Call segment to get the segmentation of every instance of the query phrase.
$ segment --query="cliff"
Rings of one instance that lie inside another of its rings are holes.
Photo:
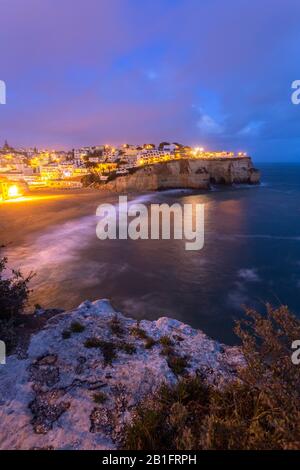
[[[237,158],[203,159],[186,159],[176,160],[140,167],[132,174],[118,177],[104,185],[103,188],[110,191],[121,192],[129,192],[152,191],[164,189],[180,188],[203,189],[209,189],[211,184],[227,184],[240,183],[255,184],[259,183],[260,177],[259,171],[254,168],[250,157],[241,157]]]
[[[50,319],[41,331],[32,336],[26,354],[20,357],[13,355],[7,358],[7,364],[0,366],[0,416],[2,431],[0,438],[0,449],[34,449],[38,448],[69,449],[114,449],[120,447],[125,424],[129,421],[137,404],[164,383],[175,384],[180,376],[200,374],[207,382],[218,385],[233,379],[238,368],[244,364],[239,348],[224,346],[210,339],[203,333],[175,320],[165,317],[153,322],[144,320],[139,323],[115,311],[106,299],[92,302],[86,301],[73,311],[59,314]]]

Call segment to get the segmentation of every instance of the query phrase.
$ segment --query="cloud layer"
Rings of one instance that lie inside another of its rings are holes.
[[[297,160],[300,148],[299,128],[300,108],[291,104],[291,82],[300,78],[297,46],[300,35],[298,23],[300,4],[298,0],[254,0],[250,2],[243,0],[145,0],[29,0],[1,0],[0,57],[1,61],[0,78],[7,83],[7,104],[0,107],[0,139],[8,139],[12,144],[63,147],[73,147],[90,144],[173,140],[217,148],[248,150],[259,160]]]

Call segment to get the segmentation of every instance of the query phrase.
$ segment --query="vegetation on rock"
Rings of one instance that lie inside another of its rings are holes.
[[[21,320],[20,317],[27,302],[30,290],[29,287],[29,283],[33,275],[32,273],[25,278],[19,270],[12,270],[11,275],[9,276],[4,275],[7,267],[7,258],[0,258],[0,326],[1,338],[6,344],[7,352],[9,352],[17,345],[17,339],[16,328]],[[25,321],[24,317],[22,321]]]
[[[85,329],[84,324],[83,326],[80,322],[76,321],[73,321],[71,324],[70,328],[71,332],[76,333],[80,333],[84,331]]]
[[[252,310],[247,310],[248,319],[237,323],[236,332],[242,342],[242,349],[246,365],[238,373],[237,380],[219,388],[203,382],[200,377],[184,378],[174,387],[164,385],[156,395],[146,400],[136,409],[135,416],[126,433],[125,448],[130,449],[154,450],[247,449],[300,449],[300,378],[299,369],[291,361],[291,346],[293,341],[300,338],[300,321],[293,316],[285,306],[275,309],[268,305],[266,315],[262,315]]]

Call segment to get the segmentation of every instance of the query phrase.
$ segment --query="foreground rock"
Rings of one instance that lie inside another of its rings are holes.
[[[152,322],[143,320],[139,323],[116,312],[106,299],[91,303],[86,301],[73,311],[60,314],[50,319],[43,330],[32,336],[25,359],[14,356],[7,357],[7,364],[0,367],[0,420],[1,424],[0,449],[31,449],[42,448],[65,449],[114,449],[121,446],[125,422],[129,420],[133,409],[143,398],[156,390],[164,382],[173,385],[183,374],[199,374],[205,380],[218,385],[234,378],[237,368],[244,362],[238,348],[227,347],[211,340],[203,333],[175,320],[164,317]]]
[[[177,160],[151,165],[147,165],[137,169],[134,173],[126,176],[120,176],[104,185],[100,186],[104,189],[117,192],[128,192],[151,191],[176,188],[204,189],[209,189],[211,184],[232,184],[236,183],[245,184],[257,184],[260,180],[260,172],[254,168],[250,157],[237,157],[233,158],[205,159],[185,159]]]

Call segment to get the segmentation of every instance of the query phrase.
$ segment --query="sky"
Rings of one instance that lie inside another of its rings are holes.
[[[66,149],[89,145],[172,141],[214,149],[248,151],[256,161],[300,161],[300,107],[291,103],[291,83],[300,78],[299,56],[300,36],[300,0],[127,0],[0,0],[0,79],[6,82],[6,105],[0,105],[0,146],[6,138],[12,146],[32,146]]]

